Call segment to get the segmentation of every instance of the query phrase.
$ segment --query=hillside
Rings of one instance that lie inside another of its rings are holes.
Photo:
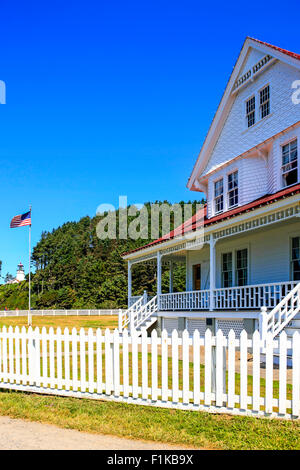
[[[35,269],[32,284],[32,308],[108,308],[127,307],[127,266],[120,256],[125,252],[148,243],[151,239],[136,240],[110,239],[101,240],[97,237],[96,228],[101,216],[90,217],[86,216],[76,222],[68,222],[50,232],[43,232],[40,240],[34,248],[32,257]],[[0,287],[0,309],[28,308],[28,283],[25,281],[19,285],[4,285]],[[145,289],[150,293],[154,293],[156,289],[156,273],[154,268],[140,264],[134,267],[133,274],[133,295],[139,295]],[[179,265],[174,272],[174,290],[184,290],[185,282],[185,268]],[[168,271],[163,271],[162,280],[163,291],[168,291]],[[194,211],[196,206],[200,201],[193,201]],[[150,203],[146,203],[146,207],[150,208]],[[128,217],[129,223],[134,217]],[[173,228],[173,222],[171,218],[171,228]]]

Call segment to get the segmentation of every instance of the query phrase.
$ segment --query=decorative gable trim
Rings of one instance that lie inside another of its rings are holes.
[[[251,81],[252,81],[261,73],[268,67],[276,61],[276,59],[270,55],[268,54],[267,54],[258,62],[250,69],[244,74],[236,80],[235,85],[234,83],[232,94],[234,94]]]

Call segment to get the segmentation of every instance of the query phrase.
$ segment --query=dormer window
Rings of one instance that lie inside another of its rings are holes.
[[[255,123],[255,96],[252,97],[246,101],[246,114],[247,126],[248,128],[254,125]]]
[[[224,204],[223,195],[224,190],[223,189],[223,178],[214,183],[214,193],[215,209],[215,213],[219,213],[223,211]]]
[[[230,208],[234,207],[238,205],[238,171],[236,171],[228,175],[228,207]]]
[[[297,138],[286,145],[282,146],[282,171],[283,185],[288,186],[292,185],[298,182],[298,157]]]
[[[265,87],[260,91],[260,118],[262,119],[270,114],[270,87],[269,85]]]

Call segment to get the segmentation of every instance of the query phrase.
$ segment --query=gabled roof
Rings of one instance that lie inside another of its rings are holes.
[[[203,187],[201,187],[197,181],[197,177],[205,168],[209,159],[214,146],[221,132],[234,98],[231,93],[235,83],[240,74],[244,61],[250,48],[259,50],[265,54],[268,54],[277,59],[287,63],[300,69],[300,54],[295,53],[253,38],[247,37],[243,45],[228,82],[221,100],[199,154],[190,177],[188,181],[187,186],[190,190],[203,191]]]
[[[275,203],[277,201],[300,193],[300,184],[297,184],[281,190],[273,194],[268,194],[252,202],[207,219],[206,212],[206,206],[204,206],[204,215],[202,210],[198,211],[194,216],[178,227],[162,237],[154,241],[136,249],[125,253],[122,255],[125,256],[162,243],[168,240],[173,239],[180,235],[190,233],[197,230],[204,225],[204,227],[219,223],[225,220],[256,209],[260,207]]]

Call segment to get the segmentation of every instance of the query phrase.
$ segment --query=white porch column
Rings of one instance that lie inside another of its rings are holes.
[[[128,307],[130,307],[130,301],[132,294],[132,270],[131,272],[132,266],[131,261],[128,261]]]
[[[171,259],[170,263],[169,276],[169,293],[172,293],[173,291],[173,262]]]
[[[158,309],[160,304],[161,284],[162,269],[161,266],[161,254],[159,251],[157,254],[157,291]]]
[[[214,302],[214,292],[216,281],[215,283],[216,271],[216,248],[215,250],[216,240],[212,238],[214,237],[211,234],[210,243],[210,311],[213,311],[215,307]]]

